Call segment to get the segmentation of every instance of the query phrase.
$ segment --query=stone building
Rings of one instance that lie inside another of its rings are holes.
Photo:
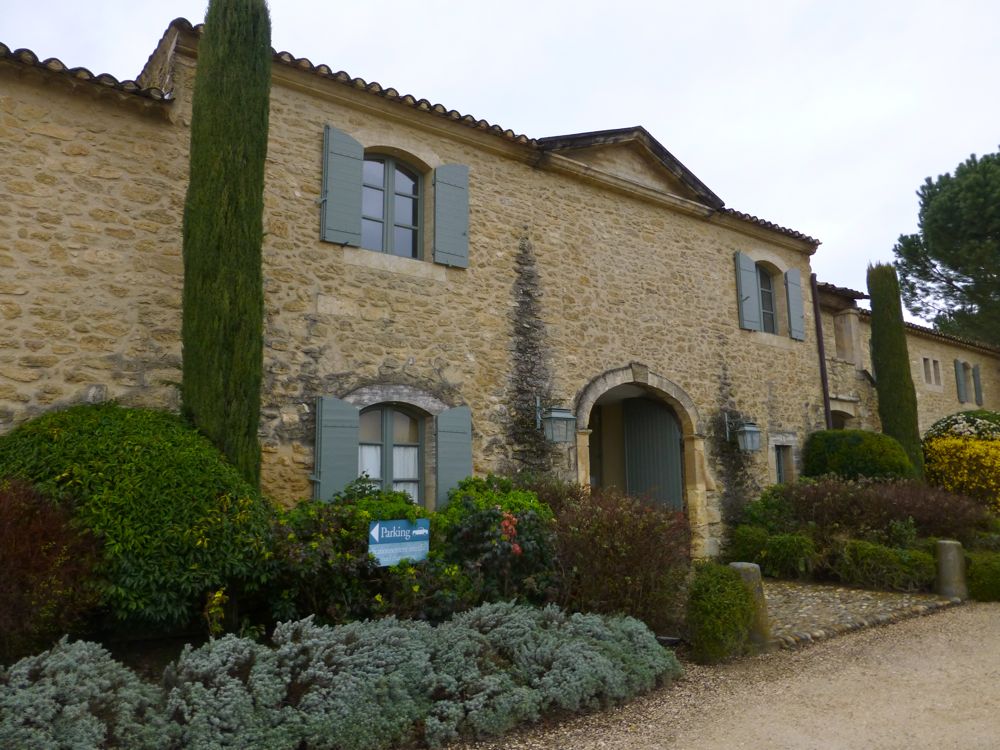
[[[939,418],[961,411],[984,408],[995,410],[1000,409],[1000,350],[977,342],[942,334],[923,326],[906,323],[907,344],[918,407],[919,429],[923,433]],[[880,430],[870,346],[871,334],[871,317],[869,312],[858,307],[857,301],[867,297],[864,293],[820,283],[819,293],[828,375],[833,426]]]
[[[875,427],[862,313],[843,290],[812,291],[809,262],[817,240],[732,209],[641,127],[535,139],[281,52],[274,57],[265,199],[265,373],[260,434],[264,449],[263,487],[275,498],[328,497],[362,470],[434,507],[461,476],[518,467],[517,423],[535,418],[551,437],[569,426],[568,439],[554,443],[556,469],[572,479],[645,493],[688,512],[698,555],[717,551],[724,509],[755,488],[793,475],[801,443],[825,422],[816,312],[820,307],[837,420]],[[0,187],[0,316],[0,431],[58,405],[111,398],[130,404],[177,408],[180,371],[181,229],[198,30],[182,19],[172,22],[136,81],[118,81],[0,45],[0,157],[7,170]],[[915,357],[930,359],[931,385],[920,401],[935,413],[949,409],[947,365],[954,359],[969,363],[969,387],[997,407],[998,353],[914,329]],[[740,450],[736,440],[757,437],[760,450]]]

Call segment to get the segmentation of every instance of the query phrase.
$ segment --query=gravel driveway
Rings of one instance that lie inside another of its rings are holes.
[[[546,749],[585,750],[595,748],[697,750],[748,748],[756,750],[859,748],[1000,749],[1000,603],[967,605],[885,627],[857,632],[799,650],[774,652],[716,668],[685,664],[687,675],[672,686],[612,710],[510,735],[496,741],[452,746],[452,750]]]

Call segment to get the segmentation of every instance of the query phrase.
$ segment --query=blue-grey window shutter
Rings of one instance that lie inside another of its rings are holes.
[[[458,482],[472,474],[472,445],[471,412],[468,406],[459,406],[442,412],[436,418],[437,481],[436,509],[442,509],[447,503],[448,491],[454,487]]]
[[[356,246],[361,245],[361,221],[362,175],[364,156],[364,147],[349,135],[327,124],[324,131],[323,179],[321,201],[321,239],[325,241]]]
[[[789,320],[789,334],[791,338],[798,340],[805,340],[805,330],[803,300],[800,271],[793,268],[784,273]]]
[[[313,498],[320,500],[329,500],[359,475],[358,455],[359,409],[353,405],[336,397],[319,397],[316,402],[316,433],[313,482]]]
[[[466,165],[452,164],[438,167],[434,171],[434,262],[449,266],[467,268],[469,260],[468,233],[469,227],[469,200],[468,195],[469,169]]]
[[[980,406],[984,404],[981,379],[980,368],[979,364],[972,367],[972,375],[975,394],[975,403]]]
[[[762,322],[759,283],[755,262],[748,255],[737,251],[735,255],[736,263],[739,322],[741,328],[758,331],[762,331]]]
[[[954,364],[958,401],[965,404],[968,400],[968,396],[964,370],[964,364],[961,360],[955,359]]]

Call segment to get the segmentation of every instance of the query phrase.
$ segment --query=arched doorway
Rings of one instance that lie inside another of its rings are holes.
[[[624,384],[610,389],[599,397],[591,409],[588,427],[590,431],[590,484],[596,487],[616,487],[632,495],[649,497],[666,506],[678,510],[684,510],[683,443],[681,424],[673,409],[653,392],[637,384]]]

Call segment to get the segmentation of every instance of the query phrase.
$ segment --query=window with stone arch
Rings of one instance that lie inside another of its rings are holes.
[[[362,228],[361,247],[406,258],[419,258],[421,254],[422,180],[420,173],[414,168],[393,156],[375,153],[366,153],[364,158],[362,188]]]
[[[804,302],[800,271],[796,267],[784,271],[767,261],[758,261],[746,253],[736,251],[735,258],[736,262],[739,323],[742,329],[778,335],[786,335],[795,340],[805,340]]]
[[[385,489],[405,492],[417,503],[431,509],[444,507],[450,490],[472,473],[472,428],[470,407],[462,404],[450,406],[433,395],[407,385],[385,383],[366,385],[339,397],[322,395],[316,399],[313,498],[328,501],[360,476],[367,476]]]

